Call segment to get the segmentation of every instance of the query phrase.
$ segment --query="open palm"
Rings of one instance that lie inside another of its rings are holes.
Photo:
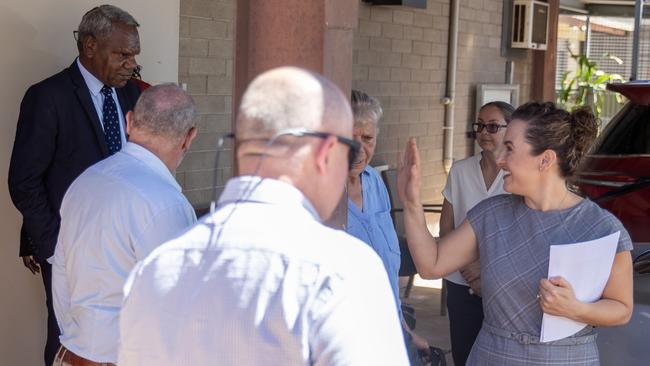
[[[421,166],[419,152],[417,146],[416,139],[412,137],[408,141],[402,157],[398,157],[398,174],[397,179],[398,193],[400,200],[404,206],[415,206],[420,205],[420,188],[421,184],[420,169]]]

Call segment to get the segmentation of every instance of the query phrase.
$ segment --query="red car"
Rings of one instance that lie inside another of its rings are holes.
[[[647,343],[650,338],[650,81],[638,81],[619,84],[609,84],[607,89],[620,93],[629,99],[628,103],[610,122],[597,141],[581,170],[577,182],[582,191],[592,200],[618,217],[630,234],[634,243],[633,257],[634,261],[634,311],[631,321],[624,327],[600,328],[598,342],[602,365],[647,365],[650,361],[650,348]]]
[[[609,84],[607,89],[619,92],[631,100],[611,121],[599,139],[584,165],[578,181],[581,189],[588,196],[621,220],[635,242],[650,244],[650,81]]]

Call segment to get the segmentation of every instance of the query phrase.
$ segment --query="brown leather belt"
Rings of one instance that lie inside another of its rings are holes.
[[[67,349],[62,345],[55,359],[56,360],[60,359],[65,363],[69,364],[73,366],[117,366],[113,363],[104,363],[92,361],[84,358],[74,353]]]

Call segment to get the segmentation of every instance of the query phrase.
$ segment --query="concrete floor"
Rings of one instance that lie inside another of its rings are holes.
[[[402,297],[402,302],[411,306],[415,309],[416,315],[416,333],[428,340],[430,345],[443,349],[446,353],[446,364],[454,366],[450,351],[451,350],[450,343],[448,317],[440,315],[441,280],[429,281],[423,280],[416,277],[414,285],[409,297],[405,299]],[[400,283],[405,285],[405,281],[401,280]]]
[[[446,354],[446,364],[449,366],[454,366],[451,352],[448,317],[440,315],[441,297],[441,290],[442,280],[423,280],[416,274],[413,288],[409,297],[405,299],[402,296],[402,302],[411,306],[416,310],[416,333],[428,340],[430,345],[443,349]],[[426,213],[425,217],[429,231],[434,237],[439,235],[439,214],[435,213]],[[401,295],[405,292],[403,290],[406,285],[407,278],[403,276],[400,280]]]

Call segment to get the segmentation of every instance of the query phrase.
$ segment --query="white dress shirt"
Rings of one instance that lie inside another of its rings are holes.
[[[171,173],[161,160],[148,150],[134,143],[127,143],[121,151],[89,168],[74,181],[64,197],[61,208],[61,226],[54,256],[50,259],[53,264],[53,305],[61,333],[60,340],[65,347],[82,357],[97,362],[116,362],[119,333],[118,317],[122,302],[123,286],[130,272],[137,262],[145,257],[156,247],[196,222],[195,213]]]
[[[503,181],[504,171],[500,169],[491,187],[486,187],[480,163],[483,154],[480,153],[462,160],[454,162],[451,168],[446,184],[442,193],[445,199],[453,206],[454,220],[454,227],[456,228],[460,226],[466,218],[467,212],[484,199],[494,196],[508,193],[503,190]],[[445,277],[449,281],[453,282],[460,285],[469,286],[458,270]]]
[[[121,337],[118,365],[122,366],[141,365],[233,365],[244,366],[275,365],[408,365],[403,337],[389,282],[381,261],[370,247],[345,233],[322,225],[313,207],[299,190],[284,182],[251,176],[230,179],[220,199],[218,209],[182,235],[154,250],[150,256],[136,266],[125,286],[126,297],[120,321]]]
[[[82,76],[90,92],[91,99],[98,116],[102,129],[104,128],[103,123],[103,109],[104,97],[101,93],[101,89],[103,88],[104,84],[85,68],[78,59],[76,61]],[[125,119],[124,115],[122,112],[120,104],[114,87],[112,87],[112,97],[115,102],[117,108],[122,146],[126,146]]]

